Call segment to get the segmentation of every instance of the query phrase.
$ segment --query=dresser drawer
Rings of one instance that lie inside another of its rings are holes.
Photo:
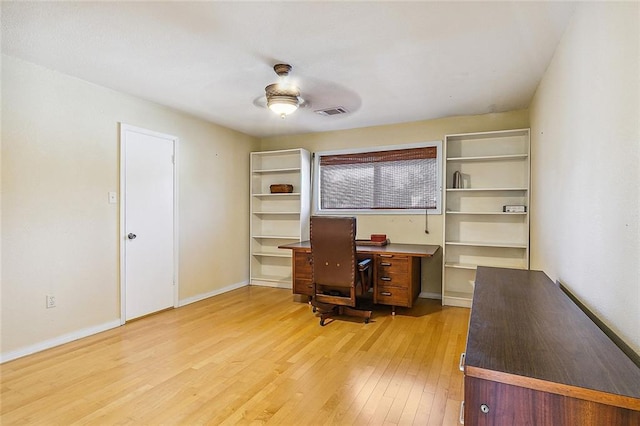
[[[397,306],[410,306],[412,301],[410,299],[409,295],[408,288],[395,287],[391,286],[382,285],[378,284],[376,292],[376,297],[377,303],[381,304]]]

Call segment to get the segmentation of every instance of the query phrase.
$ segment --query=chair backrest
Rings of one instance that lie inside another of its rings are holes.
[[[312,281],[317,285],[339,287],[356,287],[356,245],[355,241],[356,231],[356,217],[340,217],[312,216],[310,226],[310,235],[312,259]]]

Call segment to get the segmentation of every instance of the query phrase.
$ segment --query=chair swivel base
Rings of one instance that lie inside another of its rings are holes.
[[[351,316],[361,318],[363,318],[365,324],[368,324],[371,318],[372,312],[371,310],[363,310],[346,306],[339,305],[331,307],[330,309],[320,313],[320,325],[323,326],[325,325],[325,320],[337,316]],[[321,308],[320,306],[317,308]]]

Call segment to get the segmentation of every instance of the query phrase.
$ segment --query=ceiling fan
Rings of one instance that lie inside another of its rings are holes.
[[[351,113],[359,109],[361,102],[360,97],[352,91],[336,83],[318,79],[308,75],[303,77],[305,94],[303,99],[300,88],[297,84],[298,79],[292,80],[290,76],[292,65],[284,63],[277,63],[272,68],[278,76],[278,81],[265,87],[265,94],[252,101],[256,107],[268,108],[283,119],[299,109],[307,109],[312,103],[320,109],[312,111],[314,115],[327,116],[333,116]]]
[[[290,64],[276,64],[273,68],[276,73],[279,77],[280,81],[266,86],[265,90],[267,106],[270,110],[279,115],[283,119],[288,115],[296,111],[301,106],[305,104],[305,100],[300,97],[300,91],[297,86],[287,81],[287,78],[292,68]]]

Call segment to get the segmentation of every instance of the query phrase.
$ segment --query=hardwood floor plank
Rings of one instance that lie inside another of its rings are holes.
[[[423,387],[417,381],[414,376],[414,380],[408,394],[400,417],[398,421],[398,425],[409,425],[413,424],[415,418],[419,407],[422,394]]]
[[[433,393],[423,391],[420,400],[416,414],[414,418],[414,424],[421,425],[425,425],[428,423],[431,413],[431,411],[435,397],[435,394]]]
[[[323,424],[327,425],[364,424],[396,425],[427,424],[448,425],[457,418],[462,392],[462,374],[457,367],[460,352],[465,349],[469,309],[442,307],[439,301],[419,299],[413,309],[398,309],[398,316],[392,317],[387,306],[376,309],[371,322],[365,325],[359,320],[340,318],[321,328],[308,303],[295,302],[289,290],[258,287],[245,287],[176,309],[159,313],[95,335],[0,365],[0,423],[61,425],[170,424]]]

